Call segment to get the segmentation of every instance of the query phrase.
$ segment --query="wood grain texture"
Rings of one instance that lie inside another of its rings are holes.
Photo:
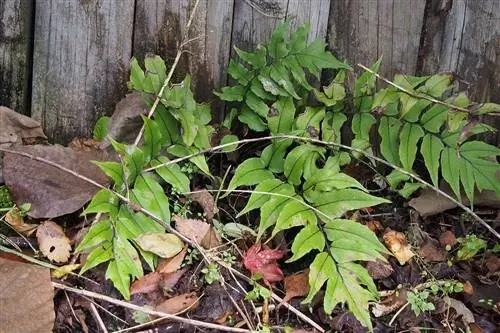
[[[370,65],[382,56],[381,73],[391,78],[396,73],[404,73],[413,74],[416,68],[422,25],[424,16],[425,0],[372,0],[368,1],[348,0],[332,1],[328,33],[329,48],[338,56],[346,59],[353,65],[359,63]]]
[[[294,30],[306,23],[310,23],[310,29],[308,40],[312,41],[317,38],[324,40],[326,38],[330,0],[277,0],[273,1],[261,0],[235,0],[232,39],[232,45],[245,50],[252,50],[260,43],[268,41],[272,32],[279,23],[283,22],[285,18],[290,22],[291,29]]]
[[[76,136],[90,136],[95,120],[101,115],[111,113],[116,103],[125,95],[132,41],[134,0],[115,1],[111,0],[47,0],[36,2],[36,10],[34,42],[32,116],[41,121],[48,136],[53,140],[59,142],[67,142]]]
[[[458,75],[462,89],[467,89],[471,97],[479,101],[489,100],[500,104],[500,0],[479,0],[475,1],[463,0],[455,0],[452,7],[446,24],[441,52],[440,65],[440,70],[453,71]]]
[[[451,71],[457,75],[460,90],[465,90],[471,99],[478,102],[490,101],[500,103],[500,2],[496,0],[479,0],[475,1],[467,0],[434,0],[428,11],[426,19],[430,24],[424,31],[424,46],[421,52],[421,65],[418,71],[422,74],[429,74],[439,71]],[[500,120],[496,117],[486,116],[483,120],[496,128],[500,128]],[[487,140],[494,143],[500,143],[500,133],[488,135]]]
[[[229,59],[233,8],[233,0],[201,0],[196,11],[188,36],[191,42],[185,46],[186,51],[177,67],[176,80],[182,80],[186,73],[192,74],[192,83],[198,100],[211,102],[215,100],[212,90],[217,89],[226,84],[226,70]],[[191,12],[195,4],[194,0],[152,0],[148,1],[137,1],[136,6],[133,54],[141,61],[147,53],[158,54],[167,60],[167,66],[172,63],[181,42],[186,32],[186,26]]]
[[[16,111],[25,114],[29,114],[29,97],[30,75],[31,63],[30,59],[31,47],[31,28],[33,0],[0,0],[0,101],[0,105],[7,106]]]

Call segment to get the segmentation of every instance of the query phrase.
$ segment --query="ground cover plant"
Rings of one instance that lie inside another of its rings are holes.
[[[201,321],[172,318],[185,324],[220,330],[248,331],[293,330],[275,318],[269,318],[271,301],[281,305],[280,289],[284,281],[286,308],[303,322],[294,322],[295,328],[323,330],[319,320],[337,330],[362,331],[391,326],[398,317],[411,318],[412,323],[398,322],[399,327],[409,328],[420,323],[434,329],[431,313],[445,303],[463,320],[453,324],[456,329],[473,329],[474,316],[455,295],[464,293],[473,277],[457,279],[457,264],[480,257],[490,263],[484,274],[489,280],[498,274],[498,248],[484,239],[499,237],[494,228],[458,240],[443,231],[436,234],[397,218],[396,203],[425,187],[436,190],[463,207],[462,200],[477,201],[477,193],[487,191],[500,195],[498,178],[500,149],[481,140],[479,134],[496,130],[478,121],[482,115],[500,112],[500,106],[492,103],[476,104],[455,89],[451,72],[419,77],[398,74],[390,81],[378,74],[381,59],[356,76],[353,66],[335,58],[321,41],[307,42],[308,25],[291,32],[287,22],[277,27],[269,41],[249,51],[235,49],[237,57],[229,62],[228,73],[234,83],[213,93],[224,103],[228,114],[221,126],[213,125],[211,105],[196,102],[189,75],[174,83],[175,63],[169,67],[159,55],[131,61],[129,88],[150,112],[139,115],[142,126],[132,142],[123,142],[109,131],[114,118],[100,118],[94,129],[94,145],[108,148],[111,158],[93,162],[109,178],[110,184],[93,183],[99,188],[81,214],[93,221],[84,225],[85,234],[74,238],[74,258],[82,264],[56,269],[58,279],[73,272],[91,278],[100,271],[125,300],[138,303],[132,318],[139,324],[148,324],[155,316],[196,310]],[[36,233],[42,254],[54,262],[67,263],[69,256],[69,241],[60,225],[45,220]],[[212,317],[206,313],[210,307],[193,292],[202,290],[211,303],[210,295],[227,294],[232,311],[225,309]],[[26,228],[25,211],[11,211],[4,217],[14,229]],[[483,298],[492,319],[497,314],[494,302]],[[304,314],[296,309],[303,304],[322,309]],[[487,225],[485,220],[467,208],[474,221]],[[294,308],[287,303],[295,297],[304,297]],[[444,263],[450,271],[433,266],[430,262]],[[41,163],[47,162],[30,153],[23,154]],[[442,181],[450,185],[450,194],[441,189]],[[383,223],[374,219],[378,212],[387,218]],[[5,151],[11,160],[20,151]],[[180,277],[191,274],[190,281],[183,284]],[[72,175],[88,182],[88,178],[78,173]],[[387,228],[382,234],[384,227],[407,231],[407,235]],[[368,170],[369,177],[360,176],[360,170]],[[2,199],[2,205],[10,206],[10,199]],[[455,224],[467,222],[463,214]],[[259,313],[253,303],[263,303]],[[389,296],[379,288],[391,289]],[[417,270],[417,278],[407,271]],[[234,297],[230,288],[239,291]]]

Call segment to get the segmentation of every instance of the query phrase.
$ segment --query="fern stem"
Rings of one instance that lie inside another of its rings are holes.
[[[390,167],[404,174],[430,188],[437,193],[443,196],[457,205],[470,215],[496,237],[500,240],[500,234],[473,211],[469,208],[445,192],[414,174],[383,159],[366,152],[360,149],[339,143],[323,141],[318,139],[288,135],[277,135],[275,136],[268,136],[257,138],[245,139],[205,149],[198,152],[157,165],[144,170],[145,171],[151,171],[161,167],[166,166],[184,161],[196,156],[220,150],[226,147],[261,141],[281,139],[289,139],[308,142],[328,146],[332,146],[359,153],[368,158]]]

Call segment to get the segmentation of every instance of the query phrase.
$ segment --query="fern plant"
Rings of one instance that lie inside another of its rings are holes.
[[[356,79],[352,92],[347,92],[346,73],[350,68],[325,50],[325,45],[319,41],[306,44],[308,28],[304,26],[287,36],[288,26],[284,23],[275,30],[269,43],[259,45],[253,53],[236,49],[240,62],[231,60],[228,72],[236,83],[216,94],[223,100],[234,105],[224,124],[229,128],[235,117],[255,131],[269,131],[272,136],[289,135],[320,139],[325,143],[340,143],[342,126],[346,123],[348,111],[355,111],[351,121],[352,147],[372,153],[371,130],[376,123],[381,140],[379,150],[388,162],[412,172],[419,151],[433,183],[437,185],[441,175],[451,186],[458,197],[461,183],[466,194],[473,199],[474,188],[498,190],[500,186],[495,177],[499,167],[494,157],[499,155],[500,149],[477,140],[465,141],[469,135],[491,130],[488,126],[468,122],[464,108],[471,108],[471,103],[463,93],[449,97],[441,103],[434,102],[451,89],[452,77],[447,73],[424,77],[396,75],[395,82],[401,89],[391,87],[377,90],[376,81],[380,60]],[[334,148],[280,138],[265,147],[260,156],[250,158],[239,165],[228,187],[230,192],[242,186],[256,186],[240,216],[259,208],[258,240],[271,228],[270,236],[293,227],[302,227],[292,244],[290,261],[296,260],[313,250],[318,251],[311,265],[309,277],[310,292],[304,302],[308,303],[325,284],[324,310],[329,314],[338,303],[347,303],[351,312],[367,327],[371,327],[368,303],[378,298],[375,285],[360,261],[383,260],[387,251],[372,232],[358,223],[342,218],[347,211],[389,202],[368,194],[365,188],[353,178],[341,172],[341,167],[351,162],[350,154]],[[405,174],[394,171],[387,176],[391,186],[407,197],[422,185],[411,182]],[[336,75],[328,86],[317,89],[311,81],[324,68],[336,69]],[[483,114],[500,108],[496,105],[489,103],[473,107],[475,114]],[[458,109],[451,112],[446,105],[453,105]],[[317,102],[309,103],[313,94]],[[404,181],[403,189],[396,187]]]
[[[389,202],[371,195],[358,181],[340,171],[340,167],[350,162],[350,156],[346,153],[309,143],[295,142],[291,139],[277,139],[264,149],[260,157],[249,158],[238,166],[228,188],[229,192],[241,186],[257,185],[239,216],[258,208],[260,215],[257,237],[261,238],[269,228],[272,236],[281,231],[296,227],[302,228],[294,240],[291,249],[293,255],[288,262],[297,260],[313,250],[318,252],[310,267],[309,281],[311,290],[304,302],[310,302],[326,282],[324,306],[326,312],[331,313],[337,304],[346,302],[353,313],[365,326],[371,327],[368,306],[369,302],[378,298],[376,288],[366,269],[358,261],[383,260],[387,251],[371,231],[359,223],[341,218],[348,211]],[[275,136],[286,134],[311,138],[322,138],[327,141],[340,142],[340,128],[347,118],[343,113],[345,93],[344,82],[348,67],[325,50],[325,45],[318,40],[310,44],[306,43],[308,29],[304,26],[287,36],[288,27],[286,23],[276,29],[268,44],[259,45],[255,52],[236,51],[243,63],[231,62],[229,74],[238,82],[235,86],[223,88],[219,96],[223,100],[239,103],[240,113],[237,118],[255,130],[267,130]],[[324,67],[338,69],[338,74],[330,85],[320,90],[315,89],[308,78],[317,76]],[[307,105],[307,97],[312,91],[325,106]],[[291,76],[276,74],[290,72]]]
[[[368,100],[358,114],[363,115],[367,112],[375,112],[378,116],[378,133],[381,139],[380,152],[387,161],[408,171],[414,172],[414,166],[418,156],[422,156],[425,168],[431,181],[435,186],[439,186],[439,180],[444,179],[450,186],[456,197],[461,200],[461,187],[471,203],[473,203],[475,190],[493,190],[500,196],[500,183],[497,177],[500,166],[496,158],[500,153],[499,148],[473,138],[477,134],[495,130],[490,127],[477,121],[478,115],[500,110],[500,106],[490,103],[481,105],[473,104],[464,93],[460,93],[444,97],[453,87],[453,75],[449,73],[442,73],[437,75],[420,77],[398,75],[394,76],[394,83],[405,91],[392,87],[381,89],[372,96],[362,97]],[[423,185],[418,183],[409,182],[409,177],[398,171],[394,171],[387,176],[392,187],[397,188],[400,183],[405,182],[399,192],[406,198]],[[363,132],[368,133],[375,121],[364,122]],[[373,73],[367,72],[363,75],[374,77]],[[444,101],[438,104],[432,100]]]
[[[144,117],[144,144],[140,147],[122,144],[110,138],[113,147],[120,157],[120,162],[96,162],[103,172],[114,181],[114,190],[152,213],[165,224],[169,224],[171,218],[169,194],[171,190],[181,193],[190,192],[190,180],[177,164],[171,164],[159,167],[152,172],[145,172],[147,168],[167,163],[171,158],[186,156],[210,146],[209,137],[213,129],[210,125],[211,113],[209,106],[196,103],[190,88],[190,79],[188,75],[181,83],[168,86],[164,91],[152,119]],[[140,256],[146,262],[150,269],[154,270],[156,263],[156,255],[141,248],[135,239],[145,233],[165,233],[165,227],[119,200],[111,190],[99,190],[83,213],[103,213],[105,217],[91,227],[86,235],[76,249],[77,252],[90,251],[81,273],[103,263],[107,264],[106,276],[127,300],[130,296],[129,288],[131,280],[143,276],[143,270]],[[139,65],[137,59],[132,59],[129,88],[143,93],[145,101],[152,105],[152,96],[158,96],[166,77],[166,65],[159,56],[145,58],[145,72]],[[201,172],[210,175],[207,163],[203,156],[197,156],[189,159]]]

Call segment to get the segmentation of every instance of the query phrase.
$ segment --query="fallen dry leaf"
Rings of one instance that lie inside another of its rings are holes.
[[[447,246],[451,246],[451,247],[457,244],[458,242],[456,237],[454,233],[453,232],[448,230],[448,231],[443,232],[439,237],[439,241],[441,245],[441,246],[445,247]]]
[[[457,315],[462,317],[462,319],[466,324],[474,323],[475,321],[473,313],[466,307],[464,303],[456,299],[445,296],[443,299],[445,302],[447,304],[456,311]]]
[[[404,234],[403,233],[387,229],[383,237],[385,243],[401,265],[403,265],[415,255],[411,250],[411,246],[408,243]]]
[[[183,250],[173,257],[164,259],[161,259],[156,269],[156,272],[161,273],[171,273],[176,271],[180,269],[187,252],[187,248],[185,246]]]
[[[33,119],[6,107],[0,106],[0,144],[22,144],[22,139],[39,138],[47,139],[47,138],[43,131],[40,123]]]
[[[264,283],[269,284],[272,282],[283,281],[284,275],[280,268],[278,267],[277,260],[281,259],[285,254],[285,252],[278,250],[269,249],[259,243],[252,246],[245,254],[243,260],[244,266],[253,274],[262,274]]]
[[[205,215],[208,221],[211,222],[214,216],[218,211],[218,209],[215,205],[215,203],[214,199],[212,195],[208,190],[204,189],[191,194],[192,199],[198,203],[199,203],[202,208],[203,208]]]
[[[0,306],[1,316],[0,332],[47,333],[52,332],[55,318],[53,298],[54,294],[50,276],[50,270],[37,265],[23,263],[2,259],[0,257]]]
[[[481,327],[474,323],[470,323],[469,326],[469,327],[471,331],[471,333],[485,333],[485,332]]]
[[[282,302],[288,302],[291,298],[305,296],[309,293],[309,270],[307,270],[302,272],[292,275],[285,277],[284,281],[285,289],[285,295]]]
[[[183,312],[189,309],[193,309],[197,306],[198,302],[198,298],[195,292],[183,294],[170,298],[156,306],[155,309],[157,311],[164,312],[170,314],[178,314]]]
[[[419,248],[418,252],[420,256],[424,259],[428,261],[435,262],[444,262],[447,258],[447,252],[441,248],[438,241],[430,237],[427,237],[424,242]]]
[[[368,261],[366,264],[366,269],[367,269],[370,276],[374,279],[380,279],[385,278],[391,275],[394,271],[394,270],[390,264],[381,260],[376,260],[378,261]]]
[[[51,218],[72,213],[79,209],[92,198],[99,188],[91,184],[55,167],[31,158],[12,153],[5,153],[3,174],[5,181],[14,201],[18,206],[29,201],[31,205],[28,215],[34,218]],[[48,160],[76,172],[81,175],[92,179],[105,186],[109,183],[107,176],[95,165],[90,161],[106,159],[106,155],[102,152],[76,152],[69,148],[58,146],[33,145],[11,148],[14,150]]]
[[[70,148],[74,150],[75,151],[83,151],[87,152],[92,151],[96,151],[100,150],[99,145],[100,147],[100,142],[98,142],[92,139],[84,138],[75,138],[68,144],[68,148]]]
[[[458,207],[456,204],[443,196],[430,189],[426,188],[421,191],[419,196],[414,198],[409,201],[409,205],[413,208],[423,217],[433,216],[447,210]],[[475,194],[474,205],[486,206],[494,208],[500,208],[500,198],[496,196],[495,192],[493,191],[484,190]],[[453,197],[455,197],[448,184],[445,183],[439,187],[442,190]],[[469,205],[469,201],[465,196],[460,201],[465,205]]]
[[[486,256],[485,265],[488,270],[490,274],[496,273],[500,268],[500,258],[494,254],[492,253],[488,253]]]
[[[13,207],[5,216],[5,221],[16,231],[26,236],[30,236],[36,229],[39,225],[26,223],[18,207]]]
[[[368,220],[365,224],[369,229],[377,235],[383,230],[383,227],[379,220],[371,220],[369,222]]]
[[[372,307],[372,312],[375,317],[379,317],[384,316],[396,311],[403,306],[407,302],[406,297],[406,290],[401,288],[398,292],[394,291],[387,296],[383,298]]]
[[[49,260],[60,263],[64,263],[69,260],[71,248],[70,241],[60,226],[52,221],[48,220],[41,223],[38,227],[36,235],[40,250]]]
[[[166,291],[170,292],[172,288],[174,288],[177,283],[187,270],[188,269],[181,269],[179,270],[174,272],[168,273],[162,273],[160,279],[159,284],[159,288],[165,291]]]
[[[130,287],[130,293],[131,295],[143,293],[149,293],[153,292],[158,289],[159,283],[161,276],[161,274],[157,272],[152,272],[145,275],[132,283]]]
[[[177,236],[173,234],[165,233],[144,233],[134,239],[137,243],[143,250],[151,252],[163,258],[170,258],[178,254],[183,249],[184,245],[181,239]]]
[[[109,121],[108,130],[108,135],[119,142],[126,143],[132,143],[135,139],[140,130],[143,125],[142,115],[147,115],[149,108],[141,93],[134,92],[126,95],[123,99],[119,101],[115,107],[114,112]],[[101,145],[101,149],[107,148],[110,144],[109,139],[105,138]]]
[[[176,223],[176,228],[180,233],[199,245],[207,233],[210,229],[210,225],[203,221],[195,219],[185,219],[175,216],[174,219]]]
[[[222,240],[220,236],[216,230],[212,227],[210,227],[209,231],[206,233],[204,237],[200,243],[201,246],[206,249],[210,249],[215,248],[221,245],[222,245]]]
[[[473,295],[474,293],[474,289],[470,281],[465,281],[463,284],[464,293],[468,295]]]

